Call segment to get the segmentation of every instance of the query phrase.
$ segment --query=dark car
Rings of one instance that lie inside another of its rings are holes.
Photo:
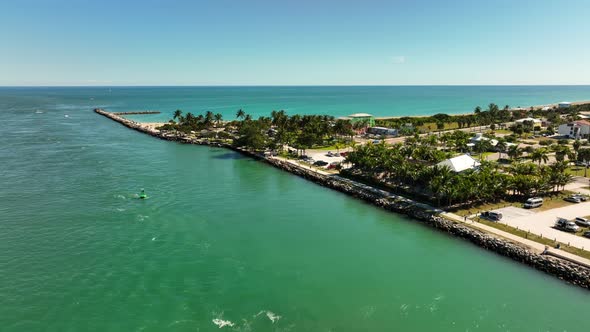
[[[492,221],[497,221],[501,220],[503,216],[501,213],[497,212],[490,211],[486,211],[481,213],[481,217],[483,217]]]
[[[583,236],[589,238],[590,238],[590,231],[585,231],[587,232],[584,232]]]
[[[319,160],[313,163],[315,164],[312,165],[319,166],[324,166],[328,165],[328,162],[322,161],[323,160]]]

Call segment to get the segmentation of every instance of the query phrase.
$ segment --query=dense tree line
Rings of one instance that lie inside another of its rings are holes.
[[[332,116],[324,115],[297,115],[289,116],[283,110],[277,111],[272,111],[270,117],[261,117],[256,120],[253,119],[241,110],[236,113],[236,117],[243,120],[236,123],[237,129],[237,138],[235,142],[235,146],[244,146],[256,150],[261,150],[267,148],[274,150],[282,151],[285,146],[289,146],[301,151],[315,147],[334,144],[345,140],[352,141],[352,136],[354,135],[353,126],[350,121],[337,119]]]
[[[413,137],[408,143],[391,146],[380,144],[368,144],[356,147],[347,157],[347,162],[352,163],[352,172],[358,172],[388,184],[416,194],[429,196],[438,205],[452,205],[458,203],[464,204],[495,201],[513,196],[513,198],[528,197],[535,195],[543,195],[552,191],[557,191],[571,181],[572,176],[565,172],[567,162],[557,162],[551,166],[529,163],[513,163],[510,167],[503,169],[496,163],[484,162],[476,169],[456,173],[445,166],[438,166],[437,163],[449,155],[436,148],[432,137],[421,138]],[[515,160],[523,152],[515,147],[508,152]],[[546,161],[546,155],[543,151],[534,157]],[[459,142],[464,138],[458,137]]]
[[[380,119],[376,121],[378,126],[390,127],[400,129],[401,135],[410,135],[418,131],[418,127],[433,123],[438,131],[444,129],[446,124],[457,124],[458,128],[468,128],[476,126],[490,126],[493,130],[500,124],[502,124],[531,116],[536,117],[544,117],[552,124],[551,129],[566,121],[570,121],[575,120],[578,114],[585,111],[590,113],[590,104],[574,105],[566,109],[560,109],[555,107],[544,111],[538,108],[531,107],[530,109],[512,109],[507,105],[502,108],[491,102],[485,110],[480,106],[476,106],[472,114],[450,115],[442,113],[425,117],[403,117],[392,119]],[[515,128],[521,133],[533,131],[532,124],[521,124]]]

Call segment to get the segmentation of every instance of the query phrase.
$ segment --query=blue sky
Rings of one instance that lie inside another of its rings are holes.
[[[362,1],[334,0],[221,0],[169,1],[3,0],[0,4],[0,85],[326,85],[551,84],[590,84],[590,1],[586,0],[368,0]]]

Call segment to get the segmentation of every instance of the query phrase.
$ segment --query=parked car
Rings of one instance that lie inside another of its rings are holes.
[[[482,213],[481,212],[481,216],[492,221],[497,221],[501,220],[503,216],[502,213],[491,211],[486,211]]]
[[[313,165],[318,166],[324,166],[328,165],[328,162],[322,161],[323,160],[319,160],[315,162],[314,161]]]
[[[588,197],[584,195],[580,194],[575,194],[571,196],[574,197],[575,197],[581,200],[582,201],[587,201]]]
[[[341,151],[340,156],[345,157],[347,157],[348,153],[349,152],[342,152]]]
[[[590,221],[586,218],[580,217],[576,217],[574,220],[576,224],[586,227],[590,227]]]
[[[554,226],[556,228],[560,229],[564,229],[568,221],[567,219],[563,218],[557,218],[556,222]]]
[[[574,232],[574,233],[578,231],[579,230],[579,226],[577,226],[574,222],[570,221],[568,221],[565,226],[564,230],[570,232]]]
[[[572,221],[568,220],[564,218],[559,218],[556,222],[555,227],[561,230],[569,232],[576,232],[579,230],[579,226],[578,226]]]
[[[539,207],[543,204],[543,199],[538,197],[528,198],[524,205],[524,208],[528,208],[527,209]]]
[[[337,162],[332,162],[334,163],[330,163],[327,167],[327,169],[335,169],[341,164]]]
[[[581,203],[582,200],[578,197],[574,195],[570,196],[569,196],[563,199],[566,201],[574,203]]]
[[[585,237],[590,238],[590,231],[586,231],[583,235]]]

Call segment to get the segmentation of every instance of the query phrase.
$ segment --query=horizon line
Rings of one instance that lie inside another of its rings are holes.
[[[353,84],[318,84],[314,85],[296,84],[291,85],[287,84],[283,85],[268,85],[264,84],[258,85],[233,85],[229,84],[209,85],[0,85],[0,88],[106,88],[129,87],[186,87],[199,87],[203,88],[212,87],[512,87],[535,86],[543,87],[556,86],[590,86],[590,83],[586,84],[410,84],[406,85],[400,84],[361,84],[357,85]]]

